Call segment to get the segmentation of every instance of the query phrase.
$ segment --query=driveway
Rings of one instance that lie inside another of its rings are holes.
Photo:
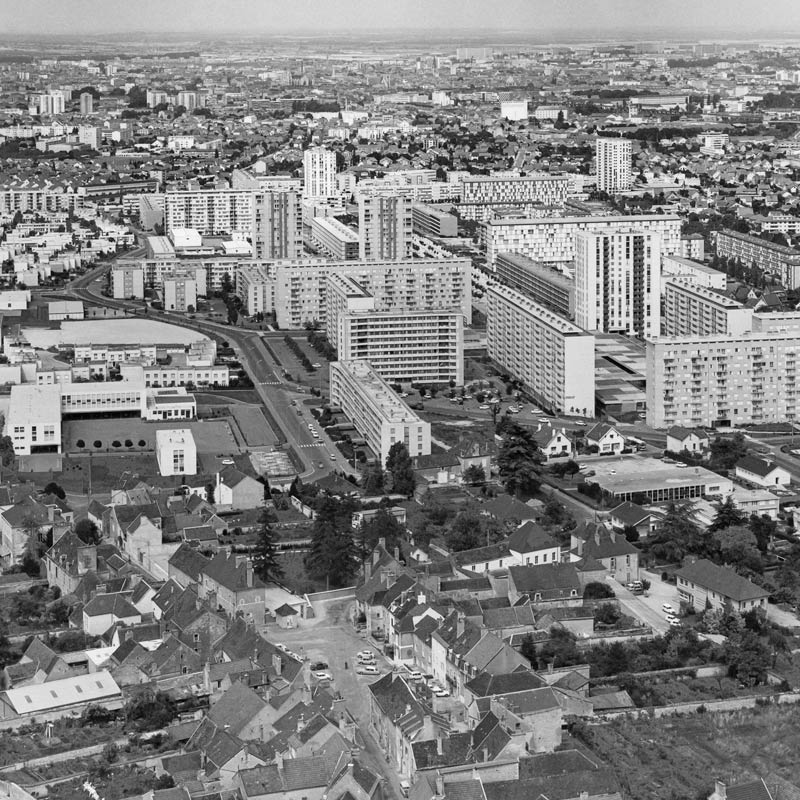
[[[641,570],[640,577],[651,581],[651,588],[648,592],[648,596],[633,594],[622,584],[610,577],[606,579],[611,585],[622,606],[633,616],[651,627],[655,633],[662,634],[666,633],[670,627],[661,608],[662,603],[669,602],[677,609],[679,605],[676,591],[674,586],[660,580],[660,576]]]

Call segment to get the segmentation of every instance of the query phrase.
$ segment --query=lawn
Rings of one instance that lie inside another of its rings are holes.
[[[800,707],[793,705],[766,706],[724,714],[710,713],[658,719],[619,719],[604,725],[575,724],[572,732],[598,756],[614,768],[623,788],[624,797],[634,800],[668,800],[706,796],[712,791],[714,777],[723,777],[729,785],[777,773],[782,778],[797,782],[797,753],[800,748]]]
[[[324,591],[328,588],[325,581],[318,581],[310,578],[306,573],[304,565],[305,552],[287,552],[277,556],[284,570],[284,575],[282,582],[288,589],[298,594],[310,593]]]

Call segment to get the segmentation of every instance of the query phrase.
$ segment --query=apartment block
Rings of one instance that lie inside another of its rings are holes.
[[[256,191],[253,195],[253,214],[251,238],[253,259],[272,259],[301,258],[303,253],[302,210],[302,194],[298,191]]]
[[[665,336],[709,336],[723,334],[740,335],[752,329],[753,310],[716,290],[704,287],[679,278],[672,278],[665,281],[663,289],[663,306],[662,331]]]
[[[331,404],[340,407],[345,415],[349,418],[381,463],[385,464],[391,446],[397,442],[405,444],[410,456],[429,455],[431,451],[431,440],[430,423],[421,420],[390,387],[383,378],[364,361],[340,361],[330,363],[330,392]]]
[[[318,197],[331,197],[337,195],[336,186],[336,157],[334,152],[321,147],[315,147],[305,151],[303,155],[304,186],[302,195],[307,198]]]
[[[575,233],[575,321],[584,330],[626,334],[643,338],[660,333],[660,295],[661,239],[657,233],[636,228],[611,230],[582,230]]]
[[[539,263],[519,253],[500,253],[496,262],[496,275],[499,280],[508,286],[530,297],[538,303],[569,319],[574,319],[575,305],[575,284],[573,279],[556,269]]]
[[[196,278],[189,274],[173,274],[163,279],[163,300],[165,309],[184,312],[196,310],[198,293]]]
[[[581,230],[611,231],[619,229],[628,229],[634,226],[638,229],[659,234],[661,238],[661,253],[680,254],[681,244],[681,218],[676,215],[621,215],[616,216],[552,217],[528,219],[494,219],[483,223],[481,231],[487,254],[487,264],[494,269],[498,254],[502,252],[517,252],[543,263],[556,263],[571,262],[575,261],[575,234]]]
[[[517,291],[503,286],[491,285],[486,293],[487,309],[487,349],[489,356],[525,384],[538,402],[554,412],[593,415],[595,406],[595,389],[594,336]]]
[[[359,237],[358,233],[335,218],[319,217],[313,217],[311,227],[311,237],[315,244],[327,255],[337,260],[353,260],[359,258]]]
[[[359,197],[359,258],[366,261],[385,260],[398,260],[410,257],[412,253],[412,202],[406,198],[395,196],[369,195]]]
[[[439,238],[452,238],[458,235],[458,218],[453,214],[424,203],[412,203],[412,226],[414,234]]]
[[[596,141],[596,162],[597,184],[598,190],[613,194],[629,190],[632,185],[632,145],[631,140],[623,138],[605,138],[599,137]]]
[[[253,229],[254,210],[253,212],[254,192],[247,190],[219,189],[192,191],[174,191],[165,193],[164,222],[165,229],[168,234],[177,229],[190,229],[198,231],[202,235],[217,235],[238,232],[250,235]]]
[[[776,276],[788,288],[797,288],[800,284],[800,251],[762,239],[758,237],[730,230],[716,232],[716,251],[718,256],[728,258],[737,258],[748,267],[754,263],[761,270]]]
[[[334,273],[350,276],[375,298],[376,309],[383,311],[401,309],[405,311],[424,310],[460,310],[467,325],[471,320],[471,260],[441,257],[436,258],[365,262],[361,261],[345,261],[333,262],[319,261],[277,262],[274,266],[274,306],[278,325],[282,328],[301,328],[307,322],[316,321],[325,324],[326,315],[327,277]]]
[[[272,313],[275,309],[275,271],[272,265],[258,265],[239,270],[235,274],[235,286],[237,295],[242,299],[246,312],[249,316]]]
[[[111,272],[111,284],[112,294],[115,299],[143,299],[145,283],[144,280],[144,269],[141,265],[113,264]]]
[[[690,259],[674,255],[662,254],[662,263],[661,267],[662,281],[662,288],[664,285],[664,281],[669,278],[677,278],[710,289],[725,291],[727,284],[727,277],[724,272]]]
[[[37,453],[61,453],[61,389],[59,385],[49,385],[19,384],[11,387],[6,433],[12,439],[15,455],[29,455]]]
[[[461,201],[458,205],[459,214],[465,219],[483,221],[490,219],[497,208],[501,207],[505,208],[526,207],[534,205],[546,206],[555,209],[562,208],[567,196],[570,179],[566,176],[543,173],[519,177],[470,176],[462,182]]]
[[[700,337],[658,337],[646,342],[646,362],[647,424],[656,428],[667,428],[673,425],[725,427],[761,422],[783,422],[797,418],[797,367],[800,350],[800,331],[747,332],[739,336],[719,335]]]
[[[353,279],[339,274],[328,277],[326,328],[328,338],[342,361],[364,360],[387,381],[411,384],[445,384],[452,380],[463,386],[463,315],[460,310],[405,310],[380,311],[375,308],[375,298]]]

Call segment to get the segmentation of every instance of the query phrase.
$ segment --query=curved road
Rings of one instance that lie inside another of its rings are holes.
[[[260,334],[217,323],[190,319],[185,316],[170,312],[151,312],[145,317],[137,313],[133,317],[164,321],[227,340],[236,351],[253,382],[254,388],[271,418],[279,428],[276,435],[292,446],[305,468],[301,477],[315,480],[329,474],[335,469],[351,473],[352,469],[327,435],[318,428],[319,438],[314,438],[308,426],[316,423],[309,410],[302,402],[311,395],[294,389],[283,379],[280,365],[275,363],[261,341]],[[75,279],[65,289],[66,293],[85,302],[131,312],[129,304],[103,296],[98,288],[111,264],[104,264]]]

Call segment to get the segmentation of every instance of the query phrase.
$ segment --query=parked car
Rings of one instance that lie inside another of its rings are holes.
[[[408,679],[413,681],[417,681],[422,680],[423,676],[420,672],[416,670],[410,669],[408,672]]]
[[[313,673],[313,674],[316,679],[320,681],[333,681],[333,676],[329,672],[321,671],[317,671]]]
[[[449,691],[443,688],[438,688],[432,692],[437,697],[441,698],[450,696]]]
[[[377,666],[369,664],[360,664],[356,669],[356,674],[361,675],[378,675],[380,674]]]
[[[324,670],[328,670],[328,664],[322,660],[311,665],[312,671]]]
[[[675,611],[674,607],[669,603],[666,602],[662,604],[662,611],[669,615],[674,615]]]

